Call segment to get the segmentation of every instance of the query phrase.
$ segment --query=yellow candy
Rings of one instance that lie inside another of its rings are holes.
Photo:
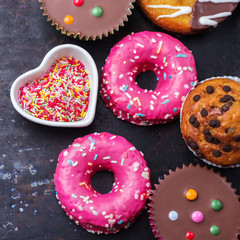
[[[197,197],[197,191],[193,189],[188,189],[188,190],[186,194],[186,198],[191,201],[195,200]]]

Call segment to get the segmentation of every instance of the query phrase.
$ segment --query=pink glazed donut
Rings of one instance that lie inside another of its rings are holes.
[[[100,234],[117,233],[121,228],[130,226],[144,208],[148,197],[151,185],[149,180],[150,176],[150,171],[141,153],[131,144],[125,138],[104,132],[92,134],[76,139],[70,147],[62,151],[59,156],[59,160],[54,179],[58,199],[60,204],[66,213],[76,224],[81,226],[90,232]],[[115,180],[111,192],[105,194],[101,194],[92,188],[91,178],[96,172],[102,170],[108,170],[114,173]]]
[[[194,57],[190,51],[178,40],[166,34],[157,32],[149,32],[145,31],[130,35],[124,38],[112,48],[109,56],[103,69],[103,79],[100,93],[107,107],[109,107],[118,118],[140,125],[148,125],[164,123],[173,120],[175,116],[179,115],[181,106],[184,99],[187,94],[197,83],[197,76]],[[152,71],[157,75],[158,84],[155,90],[140,89],[135,81],[138,74],[149,70]]]

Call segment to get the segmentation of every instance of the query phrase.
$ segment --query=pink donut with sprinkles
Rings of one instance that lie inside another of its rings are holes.
[[[59,156],[59,160],[54,179],[55,183],[57,199],[66,213],[76,224],[81,226],[90,232],[100,234],[117,233],[121,228],[130,226],[145,207],[147,197],[148,198],[151,185],[149,180],[150,176],[150,172],[142,153],[140,152],[124,138],[104,132],[92,134],[76,139],[70,147],[62,151]],[[92,187],[91,178],[95,173],[104,170],[111,171],[114,175],[115,180],[112,190],[106,194],[101,194]]]
[[[181,106],[187,93],[197,84],[197,75],[194,58],[191,52],[178,40],[166,34],[157,32],[149,32],[145,31],[130,35],[124,38],[112,48],[109,56],[103,69],[103,79],[100,93],[107,107],[109,107],[118,118],[140,125],[149,125],[165,123],[173,120],[175,116],[179,115]],[[155,90],[141,89],[135,81],[138,74],[146,71],[152,71],[157,75],[158,84]]]

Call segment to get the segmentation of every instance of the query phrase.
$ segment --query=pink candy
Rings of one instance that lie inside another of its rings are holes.
[[[194,211],[192,214],[192,219],[195,223],[199,223],[203,221],[204,217],[202,212],[200,211]]]

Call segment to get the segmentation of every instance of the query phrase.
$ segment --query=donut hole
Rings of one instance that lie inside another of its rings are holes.
[[[113,172],[106,170],[100,170],[102,171],[97,171],[92,177],[91,179],[93,188],[98,192],[102,194],[106,194],[110,192],[112,190],[115,180]]]
[[[158,84],[157,78],[156,74],[152,71],[149,70],[149,71],[142,72],[137,75],[136,78],[135,82],[137,83],[138,87],[142,88],[140,89],[155,90]]]

